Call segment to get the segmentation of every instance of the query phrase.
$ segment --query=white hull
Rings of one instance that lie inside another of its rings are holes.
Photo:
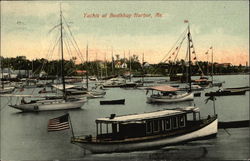
[[[12,93],[14,91],[15,87],[6,87],[4,88],[0,88],[0,94],[5,94]]]
[[[87,101],[84,99],[79,99],[76,101],[66,101],[62,99],[58,99],[56,100],[49,100],[39,101],[36,103],[25,104],[15,105],[8,105],[11,107],[18,109],[22,111],[29,111],[33,112],[46,111],[63,110],[65,110],[81,108],[81,106]]]
[[[132,151],[150,149],[160,147],[164,147],[164,146],[176,144],[192,140],[196,140],[204,137],[208,137],[217,134],[218,124],[218,119],[217,119],[212,122],[206,126],[196,131],[195,131],[189,133],[174,137],[168,137],[155,140],[141,142],[123,143],[104,143],[102,144],[101,142],[97,143],[89,143],[85,142],[79,143],[73,142],[76,144],[78,144],[85,149],[89,150],[93,153],[106,153],[119,152]]]
[[[159,95],[161,96],[154,95],[147,98],[147,102],[150,103],[170,103],[175,102],[190,101],[194,100],[194,94],[192,93],[185,93],[185,94],[174,96],[165,96]]]

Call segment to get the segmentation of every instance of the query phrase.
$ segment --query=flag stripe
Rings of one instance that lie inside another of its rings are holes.
[[[48,123],[48,132],[54,131],[58,131],[68,129],[70,128],[69,121],[69,114],[65,114],[65,115],[55,118],[49,120]]]
[[[54,127],[48,128],[48,130],[52,130],[65,129],[69,129],[71,127],[67,126],[62,126],[60,127]]]

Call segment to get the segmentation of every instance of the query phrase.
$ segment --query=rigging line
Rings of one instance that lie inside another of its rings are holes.
[[[45,57],[48,57],[48,55],[52,55],[50,53],[52,45],[53,45],[53,43],[49,43],[51,44],[48,50],[47,56]],[[55,47],[58,42],[56,43],[55,43],[52,49],[52,53],[53,52]],[[43,64],[40,70],[42,71],[44,67],[44,61]],[[38,72],[39,70],[39,68],[35,70],[34,73]],[[58,40],[59,42],[59,39]]]
[[[65,42],[66,49],[70,56],[71,57],[73,58],[73,55],[70,49],[69,40],[71,39],[69,39],[67,34],[65,34],[65,40],[67,40],[63,42]],[[69,74],[68,72],[68,75],[72,74],[74,71],[73,69]],[[69,64],[71,62],[69,61],[65,64]]]
[[[58,38],[58,41],[55,43],[51,51],[51,53],[53,53],[54,52],[54,50],[57,45],[59,43],[60,37]],[[44,69],[44,66],[45,66],[45,62],[43,62],[43,65],[42,65],[41,72]],[[51,56],[52,54],[50,54]],[[49,53],[48,54],[49,54]]]
[[[175,61],[178,55],[180,50],[183,43],[186,38],[186,36],[185,36],[177,47],[178,47],[175,58],[174,57],[174,61]],[[165,62],[164,60],[164,63],[168,60],[168,58]]]
[[[75,46],[74,42],[72,41],[68,35],[67,31],[65,34],[66,36],[67,34],[69,42],[71,43],[76,52],[80,59],[82,63],[84,62],[83,57],[82,58],[81,53],[79,54],[78,50]],[[66,31],[66,30],[65,29],[65,31]]]
[[[186,37],[186,34],[188,30],[188,27],[187,27],[177,40],[172,47],[168,52],[159,63],[163,62],[164,59],[166,59],[166,57],[168,57],[171,52],[176,45],[182,37]],[[159,71],[159,69],[161,65],[160,65],[154,70],[153,71],[154,74],[158,69]],[[165,60],[166,63],[167,60],[169,59]]]
[[[183,43],[186,38],[185,34],[183,38],[184,39],[182,39],[177,47],[178,47],[176,56],[175,57],[174,62],[176,59],[178,54]],[[155,73],[158,69],[159,71],[160,65],[152,72]],[[164,61],[162,62],[165,63],[168,61],[169,61],[170,58],[168,58]],[[172,51],[172,49],[177,45],[173,46],[171,50],[170,51]],[[170,67],[173,68],[173,66]],[[186,31],[186,30],[185,29],[185,31]],[[179,37],[179,39],[180,39],[180,38]],[[178,39],[178,41],[179,41],[179,40]],[[171,70],[172,70],[172,69],[171,68]]]
[[[176,60],[182,45],[182,44],[186,38],[186,36],[185,36],[178,47],[176,54],[176,55],[173,61],[175,62]],[[169,72],[169,76],[170,75],[173,67],[172,65],[171,68]]]
[[[65,38],[67,39],[63,39],[67,41],[64,41],[66,48],[67,52],[69,53],[70,57],[73,57],[71,52],[70,47],[68,43],[68,39],[67,38],[65,34]],[[70,62],[69,60],[65,65],[69,64]],[[73,73],[72,71],[71,73]]]
[[[50,45],[47,52],[46,57],[46,58],[50,58],[48,57],[51,56],[50,51],[51,53],[51,48],[53,48],[53,44],[55,43],[50,43]],[[57,39],[55,36],[55,40],[52,42],[56,42],[56,38]],[[52,40],[51,39],[51,41],[52,41]]]
[[[74,37],[67,22],[64,16],[62,15],[63,18],[65,23],[66,23],[66,25],[72,38],[75,43],[80,54],[80,57],[82,57],[82,54],[80,50]],[[82,59],[84,60],[83,57]]]
[[[71,42],[67,44],[70,46],[69,44],[71,43],[73,47],[78,55],[82,63],[84,62],[83,59],[79,54],[74,44],[70,38],[67,32],[65,34],[67,37],[69,42]]]
[[[197,60],[198,59],[195,51],[194,45],[192,37],[192,35],[190,33],[190,37],[192,41],[193,50],[195,53],[194,52],[196,59]],[[201,67],[198,61],[197,61],[196,61],[199,69],[202,73],[203,76],[204,74],[204,72],[203,72]]]
[[[166,60],[166,58],[170,53],[179,41],[183,36],[185,36],[186,33],[188,29],[188,27],[187,27],[177,40],[168,52],[163,58],[160,62],[162,62],[165,58]]]

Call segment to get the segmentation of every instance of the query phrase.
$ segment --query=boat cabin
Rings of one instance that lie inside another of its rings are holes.
[[[148,87],[147,90],[147,94],[149,89],[150,91],[151,89],[152,93],[151,95],[153,96],[157,96],[161,95],[166,96],[177,95],[177,90],[178,92],[179,88],[176,88],[171,86],[165,85],[160,85],[162,86],[158,86]],[[153,92],[155,91],[159,92],[156,94]]]
[[[96,140],[98,141],[117,140],[121,140],[129,138],[145,137],[148,136],[164,134],[172,132],[191,127],[191,124],[197,122],[198,119],[200,119],[200,113],[197,107],[188,107],[184,109],[172,110],[164,110],[146,113],[120,116],[115,116],[115,114],[111,114],[110,118],[98,118],[96,121]]]

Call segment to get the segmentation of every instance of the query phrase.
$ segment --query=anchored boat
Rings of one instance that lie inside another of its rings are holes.
[[[69,98],[68,99],[65,85],[64,70],[64,63],[63,54],[64,56],[63,47],[63,32],[62,11],[60,11],[60,50],[62,58],[61,64],[61,68],[62,84],[63,96],[60,98],[47,98],[40,100],[33,100],[29,102],[26,102],[23,97],[21,104],[17,105],[8,105],[11,107],[18,109],[22,111],[26,111],[35,112],[44,111],[59,110],[72,109],[81,108],[81,107],[86,101],[86,99],[76,98]]]
[[[120,99],[116,100],[106,100],[100,101],[100,105],[104,105],[117,104],[125,104],[125,99]]]
[[[223,96],[238,95],[245,95],[246,91],[247,90],[222,90],[220,89],[214,92],[205,93],[205,96]]]
[[[74,144],[80,145],[81,147],[90,151],[93,153],[106,153],[121,152],[153,149],[166,146],[185,142],[193,140],[202,139],[216,136],[218,127],[218,122],[217,115],[209,116],[205,119],[200,118],[200,113],[198,107],[187,107],[183,109],[165,110],[157,111],[139,114],[128,115],[120,116],[116,116],[112,113],[110,117],[96,119],[96,136],[92,138],[92,135],[75,137],[71,137],[71,142]]]
[[[176,88],[166,85],[162,85],[164,86],[156,86],[147,88],[147,90],[152,90],[152,93],[150,97],[147,98],[147,102],[150,103],[170,103],[177,102],[190,101],[194,100],[194,94],[191,92],[178,93],[177,91],[180,89]],[[158,91],[158,93],[156,95],[153,91]]]

